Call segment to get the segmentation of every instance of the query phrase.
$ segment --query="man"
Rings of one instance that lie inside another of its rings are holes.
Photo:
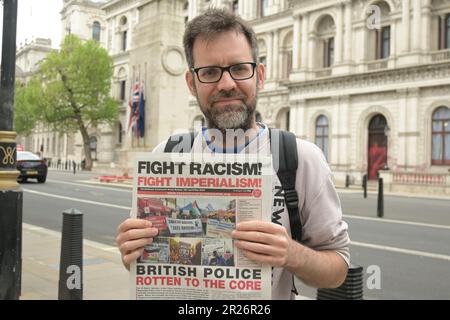
[[[204,128],[195,138],[191,152],[240,152],[270,154],[268,129],[264,124],[256,123],[255,114],[258,91],[263,88],[265,70],[264,65],[257,63],[258,52],[256,35],[248,24],[231,13],[217,9],[210,9],[204,14],[195,18],[188,24],[184,37],[184,48],[190,70],[186,74],[186,81],[190,91],[197,99],[199,105],[208,122],[208,129]],[[308,142],[297,139],[298,153],[299,160],[296,179],[296,187],[299,197],[299,210],[303,227],[301,244],[291,239],[288,213],[282,197],[277,199],[281,185],[275,173],[273,179],[273,189],[272,222],[252,221],[238,223],[232,234],[236,245],[249,259],[273,266],[272,299],[292,299],[292,273],[308,285],[320,288],[339,286],[345,279],[349,262],[347,225],[342,220],[340,203],[331,179],[331,172],[319,148]],[[152,242],[152,238],[159,232],[148,221],[132,219],[128,219],[118,227],[117,242],[122,255],[123,262],[129,269],[129,264],[140,256],[144,246]],[[230,130],[244,132],[238,139],[226,139]],[[166,141],[155,148],[154,152],[163,152]]]

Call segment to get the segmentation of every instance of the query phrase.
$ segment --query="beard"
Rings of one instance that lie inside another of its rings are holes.
[[[224,132],[228,129],[241,129],[245,131],[252,128],[256,107],[256,96],[252,99],[247,101],[247,96],[239,94],[235,92],[221,92],[218,94],[210,98],[206,107],[201,105],[199,101],[198,102],[202,111],[204,114],[208,124],[208,128],[213,128]],[[214,106],[214,102],[221,98],[235,98],[243,100],[238,104],[231,104],[219,107]]]

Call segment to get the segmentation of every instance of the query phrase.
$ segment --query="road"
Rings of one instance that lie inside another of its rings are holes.
[[[345,220],[349,226],[349,231],[352,242],[351,248],[352,262],[364,267],[365,282],[364,299],[450,299],[450,200],[440,200],[389,196],[385,196],[385,215],[383,219],[376,218],[376,195],[372,194],[366,199],[362,199],[362,192],[350,192],[342,189],[340,196]],[[87,181],[94,176],[88,173],[74,174],[50,171],[47,183],[39,184],[32,182],[21,184],[24,191],[23,222],[59,231],[61,230],[63,210],[75,207],[84,213],[84,238],[114,246],[117,225],[129,215],[131,204],[131,190],[127,188],[88,184]],[[379,287],[370,286],[374,279],[372,273],[367,273],[373,268],[378,268],[380,272]],[[302,295],[314,298],[317,290],[300,285]]]

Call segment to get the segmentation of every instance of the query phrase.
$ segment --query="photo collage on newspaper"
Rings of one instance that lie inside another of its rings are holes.
[[[270,209],[272,161],[270,156],[234,154],[207,155],[203,154],[147,154],[138,154],[135,163],[135,175],[133,189],[133,201],[132,216],[150,221],[160,232],[151,245],[146,245],[142,254],[131,266],[131,299],[234,299],[271,299],[271,267],[267,265],[260,265],[246,258],[234,244],[230,234],[238,222],[254,220],[270,221]]]

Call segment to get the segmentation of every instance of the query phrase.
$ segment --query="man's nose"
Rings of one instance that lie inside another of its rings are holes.
[[[228,91],[233,89],[236,87],[236,83],[234,79],[233,79],[228,71],[224,71],[221,78],[217,84],[217,87],[219,91]]]

